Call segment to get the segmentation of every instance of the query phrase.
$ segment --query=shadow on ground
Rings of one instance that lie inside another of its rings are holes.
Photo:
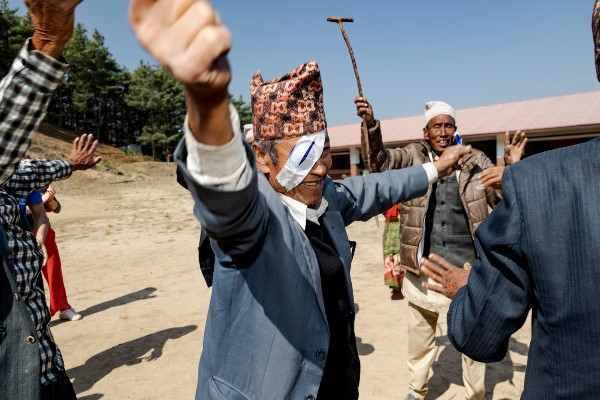
[[[374,352],[375,350],[374,346],[370,344],[366,343],[363,343],[361,338],[360,337],[356,337],[357,350],[359,355],[361,356],[365,356],[370,354]]]
[[[138,364],[144,361],[152,361],[157,359],[161,356],[166,341],[177,339],[194,331],[198,328],[195,324],[181,327],[171,328],[147,335],[142,337],[113,347],[93,356],[82,365],[68,370],[67,373],[72,380],[76,393],[80,393],[91,389],[95,383],[101,380],[113,370],[125,365],[129,366]],[[93,395],[87,400],[96,400],[101,397],[92,397],[101,395]],[[153,352],[148,356],[144,357],[149,351]]]
[[[102,303],[100,303],[83,310],[79,310],[80,314],[85,317],[107,310],[111,308],[131,303],[135,301],[149,299],[157,296],[153,293],[158,289],[151,287],[143,289]],[[69,321],[58,319],[50,321],[49,326],[53,327]]]
[[[439,356],[438,361],[433,364],[433,374],[428,383],[429,390],[428,397],[434,399],[441,397],[449,388],[451,384],[455,384],[459,386],[463,386],[462,373],[461,354],[450,344],[447,336],[436,337],[436,346],[445,346],[439,350]],[[487,365],[485,382],[486,398],[490,398],[497,384],[507,381],[512,384],[512,380],[515,372],[525,372],[525,365],[513,363],[510,353],[513,352],[526,356],[528,352],[528,345],[511,338],[509,344],[509,350],[503,360],[497,363],[491,363]]]
[[[104,397],[104,395],[102,394],[91,394],[93,395],[89,395],[81,397],[78,396],[78,400],[98,400]]]

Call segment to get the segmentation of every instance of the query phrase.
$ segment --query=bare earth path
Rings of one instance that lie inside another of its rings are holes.
[[[192,202],[188,193],[175,182],[173,164],[134,173],[133,177],[102,174],[94,171],[54,184],[64,210],[58,215],[50,215],[61,253],[65,283],[71,305],[84,315],[84,320],[64,323],[55,317],[51,324],[54,335],[62,350],[69,375],[81,400],[111,399],[192,399],[195,391],[197,367],[201,351],[203,331],[210,294],[203,281],[197,263],[198,224],[192,214]],[[358,242],[352,274],[356,301],[359,307],[356,330],[362,365],[361,398],[371,400],[403,399],[407,389],[406,353],[407,333],[406,322],[407,301],[391,301],[382,279],[381,250],[382,223],[371,222],[357,223],[349,228],[349,238]],[[530,331],[528,324],[511,339],[509,355],[503,362],[489,365],[486,380],[488,399],[518,399],[522,389]],[[459,356],[445,337],[445,318],[440,318],[438,343],[441,347],[431,380],[430,399],[464,399]]]

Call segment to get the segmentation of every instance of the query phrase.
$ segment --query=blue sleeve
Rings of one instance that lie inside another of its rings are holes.
[[[40,190],[35,190],[27,196],[26,201],[26,205],[32,205],[39,204],[43,202],[42,195]]]
[[[346,226],[357,220],[367,220],[389,209],[395,204],[422,196],[427,192],[429,185],[427,175],[422,165],[416,165],[411,167],[370,174],[365,176],[360,176],[334,181],[336,193],[337,205]]]
[[[188,188],[194,199],[194,212],[204,231],[217,243],[223,254],[228,260],[220,259],[225,263],[229,261],[240,263],[246,257],[260,247],[255,245],[261,242],[266,232],[269,215],[269,211],[264,196],[258,191],[258,180],[254,157],[250,147],[246,146],[247,156],[252,167],[252,178],[246,186],[231,190],[223,190],[208,186],[204,186],[195,181],[188,172],[186,163],[187,153],[183,139],[175,152],[175,157]]]

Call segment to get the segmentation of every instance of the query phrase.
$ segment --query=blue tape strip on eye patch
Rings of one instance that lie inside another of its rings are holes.
[[[277,176],[278,182],[288,191],[300,184],[306,177],[315,164],[319,159],[323,151],[326,135],[326,131],[323,131],[303,136],[292,149],[286,163]]]

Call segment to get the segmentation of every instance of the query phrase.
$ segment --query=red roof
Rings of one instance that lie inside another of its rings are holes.
[[[456,111],[456,120],[461,136],[497,135],[507,131],[523,130],[529,133],[535,131],[554,131],[569,128],[579,128],[589,126],[600,125],[600,91],[589,92],[527,100],[461,109]],[[423,137],[424,117],[421,113],[421,115],[381,120],[382,131],[384,143],[399,143],[416,141]],[[360,122],[352,124],[330,127],[328,131],[332,148],[343,148],[360,147]]]

